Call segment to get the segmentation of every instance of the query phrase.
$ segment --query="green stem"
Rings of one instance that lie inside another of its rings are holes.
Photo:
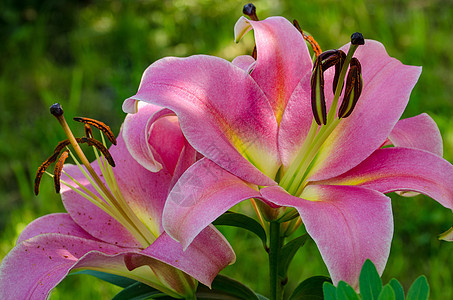
[[[269,260],[270,282],[270,300],[281,300],[283,295],[283,290],[282,286],[281,281],[278,274],[279,264],[279,257],[280,251],[282,244],[282,240],[280,236],[280,223],[276,222],[270,222],[270,237]]]

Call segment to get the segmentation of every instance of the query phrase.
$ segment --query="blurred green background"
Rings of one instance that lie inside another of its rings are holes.
[[[14,245],[18,235],[30,221],[45,214],[64,211],[58,195],[53,192],[50,178],[44,178],[39,196],[33,196],[32,184],[36,169],[65,135],[47,109],[53,102],[60,102],[68,116],[86,116],[104,121],[117,133],[124,116],[121,106],[123,100],[136,92],[142,73],[149,64],[164,56],[186,56],[199,53],[215,55],[231,60],[237,55],[250,53],[253,47],[253,39],[251,33],[238,45],[233,42],[233,27],[246,2],[212,0],[88,1],[32,0],[27,1],[3,0],[0,11],[0,256],[4,257]],[[297,18],[303,29],[311,33],[324,50],[338,47],[348,42],[351,32],[360,31],[365,37],[382,41],[390,54],[404,63],[423,66],[423,73],[413,92],[404,118],[427,112],[435,119],[443,135],[446,160],[453,161],[453,36],[451,31],[453,20],[453,1],[328,1],[255,1],[260,19],[277,14],[291,19]],[[453,299],[453,243],[439,242],[436,236],[453,225],[452,213],[425,196],[403,198],[394,195],[395,232],[391,253],[382,281],[387,282],[394,276],[407,288],[419,274],[426,274],[430,283],[432,299]],[[258,240],[244,232],[226,229],[225,233],[238,254],[237,264],[227,268],[224,273],[248,284],[259,293],[267,294],[267,259]],[[71,276],[56,288],[50,299],[109,299],[120,289],[100,281],[95,283],[86,275]],[[305,277],[328,273],[314,244],[311,240],[298,254],[290,270],[289,292]]]

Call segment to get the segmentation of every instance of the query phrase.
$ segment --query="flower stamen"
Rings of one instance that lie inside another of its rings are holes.
[[[145,225],[128,205],[117,185],[112,169],[115,165],[113,159],[105,145],[104,137],[101,133],[103,144],[92,137],[91,125],[101,130],[112,143],[116,144],[116,139],[108,126],[101,122],[87,118],[75,118],[76,121],[84,123],[87,137],[75,138],[66,121],[63,115],[63,110],[57,102],[50,109],[51,113],[56,117],[66,134],[68,139],[59,143],[55,149],[53,155],[49,158],[39,167],[35,181],[35,194],[39,191],[39,185],[42,175],[50,164],[56,160],[63,148],[71,144],[74,150],[84,167],[79,162],[71,150],[65,151],[61,156],[55,168],[54,175],[50,175],[54,178],[56,192],[60,191],[60,182],[64,184],[84,197],[115,219],[129,231],[143,247],[149,246],[157,237],[159,233],[159,228],[155,228],[151,225]],[[69,153],[80,170],[95,189],[99,193],[100,197],[91,192],[81,184],[62,170],[64,162],[66,159]],[[105,185],[96,173],[80,147],[80,143],[85,143],[89,146],[93,147],[108,187]],[[82,191],[72,186],[68,183],[60,179],[61,172],[64,172]],[[97,150],[102,154],[101,157]]]
[[[65,160],[68,158],[69,154],[69,150],[67,150],[62,153],[55,166],[54,173],[54,181],[55,189],[56,193],[60,193],[60,180],[61,174]]]
[[[91,136],[87,135],[87,137],[93,137],[92,136],[91,128],[89,126],[93,126],[102,131],[106,136],[112,144],[116,145],[117,143],[115,135],[114,135],[109,126],[102,122],[90,118],[80,117],[74,117],[73,120],[79,122],[80,122],[86,125],[90,125],[88,126],[88,131],[91,132]],[[87,128],[85,125],[86,132],[87,132]]]
[[[321,54],[322,52],[321,48],[317,42],[312,36],[308,35],[305,34],[301,28],[297,20],[295,18],[293,21],[293,24],[296,28],[301,34],[306,41],[310,44],[317,58]]]

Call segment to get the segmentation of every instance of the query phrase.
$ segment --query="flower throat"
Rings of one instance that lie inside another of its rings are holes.
[[[361,75],[361,66],[359,61],[353,55],[359,45],[363,45],[365,41],[361,33],[354,33],[351,37],[351,44],[347,54],[340,50],[331,50],[320,53],[320,48],[314,40],[310,39],[304,35],[297,21],[293,21],[295,26],[312,46],[317,57],[314,63],[311,79],[311,100],[313,115],[314,117],[310,129],[304,142],[291,165],[285,170],[281,169],[279,184],[282,187],[289,193],[299,197],[307,183],[317,155],[323,144],[338,125],[342,119],[348,117],[352,112],[361,94],[363,83]],[[335,73],[332,86],[334,95],[328,114],[327,112],[324,91],[324,72],[331,67],[335,67]],[[345,84],[343,100],[336,115],[339,100],[343,90]]]

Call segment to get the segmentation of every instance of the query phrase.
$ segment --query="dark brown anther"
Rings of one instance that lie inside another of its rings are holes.
[[[38,169],[36,175],[34,183],[34,191],[35,195],[38,195],[39,193],[39,186],[43,175],[49,165],[56,161],[56,160],[58,156],[59,152],[56,155],[55,153],[43,162]]]
[[[243,14],[244,14],[250,17],[253,21],[257,21],[259,20],[256,13],[256,8],[253,3],[249,3],[245,5],[244,4],[243,10]]]
[[[60,181],[61,175],[65,160],[68,158],[69,154],[69,150],[67,150],[62,153],[55,166],[54,173],[54,182],[56,194],[60,192]]]
[[[343,67],[344,63],[346,59],[346,55],[343,51],[339,50],[339,62],[335,64],[335,73],[333,83],[333,93],[335,94],[339,79],[341,71]],[[342,85],[341,89],[340,94],[343,88],[343,87]]]
[[[313,37],[308,35],[305,35],[299,24],[297,20],[293,19],[293,24],[296,28],[301,34],[306,41],[310,44],[317,58],[322,52],[322,51],[319,45]]]
[[[322,66],[322,61],[319,56],[315,61],[313,70],[311,78],[311,98],[312,110],[315,120],[318,125],[326,124],[327,120],[327,116],[325,99],[324,92],[324,80]]]
[[[102,131],[106,136],[112,144],[116,145],[117,143],[115,136],[111,130],[109,126],[108,126],[104,123],[93,119],[81,117],[76,117],[72,120],[79,122],[95,127]]]
[[[88,138],[84,137],[85,138],[77,138],[77,141],[80,143],[86,143],[87,145],[96,147],[105,157],[110,165],[113,167],[115,167],[115,163],[107,148],[100,142],[92,138]]]
[[[56,117],[58,118],[58,117],[62,116],[64,112],[60,104],[58,103],[53,104],[50,108],[50,113]]]
[[[93,138],[93,135],[92,130],[90,125],[86,124],[84,126],[85,132],[85,136],[89,138]]]
[[[363,83],[361,75],[361,67],[360,63],[357,58],[352,58],[349,66],[350,66],[346,80],[346,86],[343,101],[339,109],[338,114],[338,118],[346,118],[351,114],[355,107],[361,94],[362,90]]]
[[[344,62],[346,58],[346,54],[343,51],[334,49],[335,50],[329,50],[325,52],[324,52],[320,55],[322,62],[322,67],[323,71],[325,71],[330,68],[330,67],[335,66],[335,73],[333,83],[333,93],[335,94],[341,70],[343,66]]]

